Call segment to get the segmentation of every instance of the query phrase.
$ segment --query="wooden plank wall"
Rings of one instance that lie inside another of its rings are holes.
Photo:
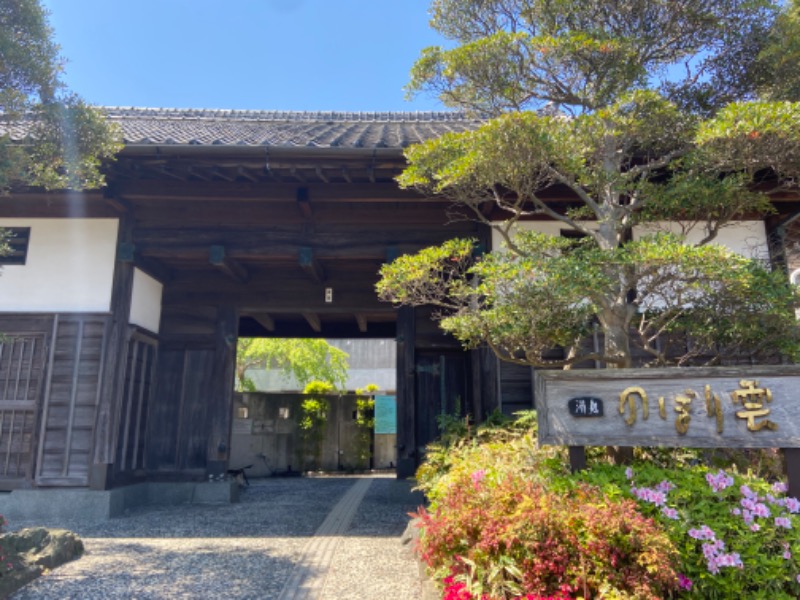
[[[189,475],[204,475],[207,461],[207,414],[209,398],[208,390],[211,389],[214,372],[215,351],[211,349],[168,348],[160,349],[156,381],[156,393],[150,407],[147,441],[147,468],[154,473],[168,473],[183,472]]]
[[[48,357],[47,372],[41,415],[35,479],[39,486],[88,486],[94,439],[96,414],[100,391],[108,317],[104,315],[56,315],[53,320]]]
[[[119,430],[117,437],[116,459],[114,463],[115,479],[126,473],[135,473],[143,471],[145,464],[145,443],[147,432],[149,410],[155,374],[157,351],[157,341],[151,337],[134,330],[129,340],[126,351],[124,385],[120,406]]]
[[[46,336],[43,332],[22,333],[0,336],[0,489],[10,489],[30,486],[34,464],[37,416],[44,382],[46,350]]]

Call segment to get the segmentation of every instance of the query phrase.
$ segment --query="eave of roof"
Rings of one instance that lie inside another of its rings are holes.
[[[108,107],[102,109],[110,121],[119,125],[124,141],[130,152],[136,152],[133,148],[173,147],[224,148],[231,153],[232,147],[307,151],[320,150],[350,150],[363,155],[363,151],[389,151],[394,154],[410,145],[439,137],[450,132],[461,132],[473,129],[480,125],[481,121],[453,112],[323,112],[255,111],[190,109],[168,109]]]

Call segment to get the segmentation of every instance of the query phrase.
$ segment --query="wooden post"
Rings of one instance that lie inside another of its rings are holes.
[[[234,306],[224,305],[218,308],[215,332],[215,353],[207,417],[208,421],[207,456],[207,475],[222,476],[228,468],[232,417],[236,351],[238,327],[238,312]]]
[[[415,320],[416,316],[414,307],[403,307],[398,310],[397,325],[397,478],[402,479],[414,476],[416,468],[416,446],[415,405],[416,401],[415,378],[415,349],[416,333]]]
[[[570,467],[572,473],[585,470],[587,465],[585,447],[583,446],[568,446]]]
[[[101,388],[95,418],[95,437],[92,464],[90,474],[90,489],[108,489],[112,484],[112,465],[115,459],[115,451],[118,433],[118,412],[123,391],[129,326],[128,322],[131,303],[134,267],[131,261],[123,260],[126,246],[132,238],[132,218],[128,214],[120,219],[117,257],[115,263],[111,302],[111,313],[105,332],[102,380],[99,384]]]
[[[788,483],[788,490],[787,495],[796,498],[800,498],[800,448],[782,448],[785,461],[785,467]]]

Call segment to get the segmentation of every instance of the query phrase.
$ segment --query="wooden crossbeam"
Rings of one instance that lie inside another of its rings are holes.
[[[313,279],[318,283],[323,283],[325,279],[325,273],[319,262],[314,255],[313,249],[309,247],[303,247],[299,249],[299,263],[301,268]]]
[[[304,318],[315,333],[321,333],[322,329],[321,320],[318,314],[314,313],[302,313]]]
[[[226,256],[225,250],[224,246],[213,245],[209,247],[209,262],[235,281],[242,284],[247,282],[248,278],[248,273],[246,268],[238,262]]]
[[[358,328],[361,333],[366,333],[368,324],[367,318],[362,314],[357,313],[355,316],[357,322]]]

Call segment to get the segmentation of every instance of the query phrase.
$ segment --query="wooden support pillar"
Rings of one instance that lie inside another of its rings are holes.
[[[214,341],[214,358],[211,385],[208,396],[207,415],[208,432],[207,443],[207,474],[214,476],[224,475],[228,467],[231,431],[238,322],[238,312],[234,306],[222,305],[218,309]]]
[[[415,309],[411,307],[403,307],[398,310],[397,329],[397,478],[402,479],[412,477],[416,469],[416,426],[415,417],[416,393],[415,370],[415,344],[416,340]]]
[[[784,448],[782,450],[784,455],[785,467],[788,483],[788,487],[787,496],[796,498],[800,498],[800,448]]]
[[[499,369],[497,359],[493,351],[487,347],[482,347],[470,352],[472,379],[473,399],[472,414],[477,422],[483,422],[495,409],[500,409],[499,386]],[[480,252],[490,251],[492,247],[492,227],[481,223],[478,227],[478,240]],[[491,203],[485,205],[491,207]]]
[[[587,466],[587,460],[584,446],[569,446],[568,449],[571,473],[574,473],[580,471],[585,470]]]
[[[494,411],[500,407],[498,377],[499,377],[497,360],[490,348],[479,348],[470,351],[471,373],[473,394],[471,414],[478,423],[482,422]]]
[[[129,331],[129,318],[132,294],[134,265],[128,251],[131,246],[133,223],[132,217],[127,213],[120,218],[118,245],[113,278],[110,316],[106,326],[104,344],[103,372],[101,378],[99,400],[95,416],[95,430],[93,454],[89,481],[90,489],[109,489],[113,483],[113,468],[118,431],[119,414],[124,383]]]

